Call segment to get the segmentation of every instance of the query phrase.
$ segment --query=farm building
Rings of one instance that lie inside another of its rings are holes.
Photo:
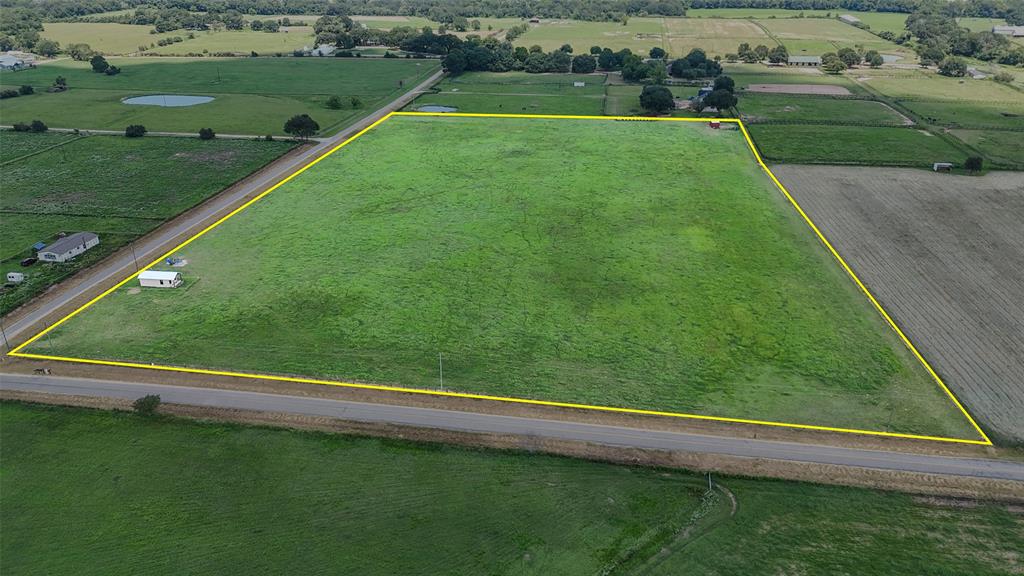
[[[992,31],[993,34],[1004,35],[1014,37],[1024,37],[1024,26],[1007,26],[999,25],[997,26],[993,26]]]
[[[7,283],[12,284],[19,284],[24,282],[25,277],[23,273],[13,272],[8,272],[6,275],[6,279]]]
[[[821,65],[821,57],[817,56],[790,56],[787,62],[789,66],[805,66],[816,67]]]
[[[328,44],[320,44],[309,53],[313,56],[321,57],[330,56],[336,51],[336,47],[332,45]]]
[[[147,270],[140,273],[139,278],[140,285],[143,287],[168,288],[174,288],[180,286],[183,281],[180,272]]]
[[[933,165],[933,171],[938,172],[950,172],[953,168],[953,164],[948,162],[934,162]]]
[[[19,70],[27,67],[25,62],[21,59],[7,54],[0,56],[0,70]]]
[[[58,262],[62,263],[68,261],[94,247],[99,244],[99,238],[96,234],[89,232],[78,232],[59,239],[52,244],[37,252],[37,256],[40,260],[48,262]]]
[[[844,14],[839,16],[839,20],[849,24],[858,24],[862,21],[854,16],[848,14]]]

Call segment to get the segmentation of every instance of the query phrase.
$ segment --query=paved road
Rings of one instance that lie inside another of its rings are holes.
[[[134,244],[134,258],[131,250],[124,250],[106,259],[72,281],[65,281],[61,288],[29,305],[26,312],[19,312],[14,320],[3,319],[3,329],[7,339],[12,345],[42,328],[42,322],[48,315],[100,286],[108,286],[135,271],[135,262],[144,265],[154,260],[172,248],[176,240],[198,232],[205,226],[241,204],[247,198],[263,191],[331,148],[389,113],[400,109],[442,77],[444,72],[439,71],[392,102],[334,136],[320,140],[296,156],[273,163],[255,174],[243,185],[215,197],[187,215],[177,219],[156,233],[148,235]]]
[[[50,393],[133,399],[149,394],[159,394],[165,402],[197,406],[291,413],[300,415],[334,417],[351,421],[393,424],[467,432],[523,435],[564,440],[574,440],[606,445],[672,451],[704,453],[902,471],[1009,480],[1024,482],[1024,464],[1010,461],[914,454],[775,441],[745,439],[688,433],[660,431],[532,418],[504,416],[426,408],[366,403],[231,390],[43,376],[0,374],[0,390],[20,390]]]

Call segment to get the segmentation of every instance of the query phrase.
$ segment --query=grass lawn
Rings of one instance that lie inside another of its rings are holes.
[[[407,106],[405,110],[415,110],[422,106],[437,105],[454,107],[463,112],[556,114],[571,115],[601,115],[604,108],[605,74],[531,74],[516,72],[504,73],[472,72],[453,78],[447,78],[437,85],[438,93],[425,93]],[[585,86],[576,88],[573,84],[577,81],[585,82]]]
[[[839,48],[863,46],[865,50],[877,50],[881,53],[899,55],[911,61],[914,57],[913,52],[906,48],[884,40],[866,31],[836,20],[824,19],[766,19],[757,21],[771,34],[786,46],[791,55],[820,55],[824,53],[837,51]]]
[[[639,97],[644,87],[636,85],[613,84],[606,86],[606,94],[604,114],[614,116],[628,116],[646,114],[639,104]],[[694,86],[668,86],[674,97],[678,99],[684,99],[696,95],[699,88]],[[676,110],[670,113],[674,116],[694,116],[690,111]]]
[[[968,155],[941,137],[912,128],[855,126],[789,125],[755,125],[749,127],[750,134],[767,161],[794,163],[856,164],[922,167],[930,167],[933,162],[944,161],[961,163]]]
[[[725,63],[723,74],[730,76],[735,82],[738,89],[745,89],[751,84],[820,84],[842,86],[853,94],[868,94],[866,90],[852,79],[844,75],[831,75],[823,73],[819,69],[794,67],[786,68],[772,68],[759,64]]]
[[[575,53],[587,53],[590,47],[595,45],[616,50],[629,47],[633,52],[646,55],[652,47],[660,47],[669,51],[662,18],[652,18],[630,17],[625,27],[619,22],[595,22],[571,20],[542,20],[540,24],[533,24],[529,31],[518,37],[513,43],[517,46],[526,46],[539,45],[546,51],[554,50],[568,43],[573,47]]]
[[[1024,519],[1004,506],[940,501],[901,494],[789,482],[718,477],[737,500],[733,516],[730,499],[721,491],[706,492],[706,478],[689,472],[620,466],[548,456],[160,418],[146,419],[129,414],[9,403],[0,403],[0,521],[11,529],[0,542],[0,568],[6,574],[109,574],[113,565],[118,573],[171,574],[339,573],[367,575],[626,574],[968,574],[984,576],[1018,573],[1023,567],[1017,551],[1024,534]]]
[[[841,122],[872,124],[887,124],[899,126],[904,124],[904,117],[885,104],[876,101],[820,97],[816,96],[744,92],[740,94],[737,107],[745,121],[751,122],[766,121],[819,121],[823,123]]]
[[[74,43],[87,43],[92,49],[107,55],[129,54],[138,52],[140,46],[147,46],[161,39],[177,36],[183,37],[188,33],[182,30],[151,35],[152,26],[89,22],[55,23],[45,23],[40,37],[58,41],[63,49]]]
[[[110,135],[73,139],[62,146],[4,164],[1,181],[4,192],[0,197],[0,273],[14,271],[25,272],[27,282],[0,295],[0,314],[5,314],[52,284],[91,264],[272,160],[292,147],[289,142],[267,142],[156,138],[129,139]],[[20,259],[35,255],[30,246],[39,241],[52,242],[58,232],[92,231],[100,235],[101,244],[73,262],[66,264],[38,264],[28,269],[19,267]],[[4,148],[31,149],[35,140],[51,144],[55,135],[2,132],[0,138]]]
[[[71,90],[55,94],[42,93],[4,100],[0,104],[0,114],[12,120],[42,119],[52,127],[119,130],[130,124],[139,123],[154,131],[194,132],[203,127],[211,127],[219,133],[254,134],[283,134],[283,123],[294,114],[308,113],[321,125],[321,134],[329,135],[350,124],[411,88],[437,70],[439,66],[437,60],[308,58],[171,59],[151,58],[117,58],[110,60],[123,71],[114,77],[93,73],[87,63],[63,61],[20,72],[0,74],[0,81],[5,87],[31,83],[40,93],[59,75],[64,75]],[[167,108],[122,104],[121,99],[133,96],[162,93],[207,95],[216,98],[211,102],[191,107]],[[363,100],[360,108],[328,109],[324,103],[331,95],[356,96]]]
[[[436,388],[438,355],[443,355],[445,388],[459,391],[730,416],[973,437],[964,420],[895,338],[757,167],[738,132],[674,123],[596,121],[395,117],[183,250],[185,289],[137,293],[128,284],[28,348],[28,352],[327,377]]]
[[[312,47],[316,41],[312,26],[307,26],[285,28],[278,32],[272,33],[248,30],[233,31],[223,30],[217,31],[195,32],[195,38],[188,40],[185,34],[175,34],[186,38],[183,42],[153,48],[145,52],[148,54],[175,55],[232,53],[248,56],[253,50],[261,55],[270,56],[277,54],[290,56],[293,51],[307,46]]]

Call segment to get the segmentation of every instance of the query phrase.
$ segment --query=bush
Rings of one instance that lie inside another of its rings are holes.
[[[147,130],[143,125],[131,125],[125,128],[125,137],[141,137],[146,134]]]
[[[20,92],[18,90],[10,89],[7,89],[0,91],[0,99],[14,98],[20,96]]]
[[[158,395],[146,395],[134,401],[132,405],[134,411],[138,414],[144,416],[150,416],[154,414],[161,403],[161,397]]]
[[[201,128],[198,133],[201,140],[211,140],[215,138],[215,133],[212,128]]]
[[[1013,82],[1015,78],[1013,75],[1007,72],[1000,72],[993,77],[994,80],[999,83],[1008,84]]]
[[[363,104],[361,100],[358,96],[350,96],[350,104],[353,109],[357,109],[362,108]]]
[[[19,94],[24,95],[29,95],[34,93],[34,88],[30,85],[23,85],[18,90]],[[1012,76],[1011,79],[1012,81]]]
[[[30,126],[30,130],[33,132],[40,133],[48,131],[48,128],[46,124],[40,120],[36,119],[31,122]]]
[[[971,156],[966,159],[965,163],[965,167],[968,171],[973,172],[978,172],[982,170],[983,166],[983,158],[975,156]]]
[[[336,95],[332,95],[327,99],[326,103],[326,107],[333,110],[337,110],[341,109],[343,105],[342,101],[340,97]]]
[[[32,129],[28,124],[22,123],[13,123],[13,130],[16,132],[28,132]]]
[[[645,86],[642,91],[640,97],[640,104],[645,110],[653,112],[662,113],[674,108],[674,99],[670,90],[663,86]]]
[[[264,140],[269,142],[274,140],[273,136],[271,134],[267,134],[266,136],[265,134]]]
[[[104,73],[109,76],[111,76],[116,75],[120,73],[120,68],[112,65],[106,69]]]

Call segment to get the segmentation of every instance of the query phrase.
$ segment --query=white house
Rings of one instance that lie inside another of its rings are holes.
[[[168,288],[174,288],[180,286],[183,281],[180,272],[166,271],[147,270],[140,273],[138,277],[141,287]]]
[[[995,34],[1004,35],[1014,37],[1024,37],[1024,26],[1013,26],[997,25],[992,28],[992,33]]]
[[[37,256],[41,261],[48,262],[58,262],[62,263],[72,259],[99,244],[99,239],[96,234],[89,232],[78,232],[59,239],[37,252]]]

